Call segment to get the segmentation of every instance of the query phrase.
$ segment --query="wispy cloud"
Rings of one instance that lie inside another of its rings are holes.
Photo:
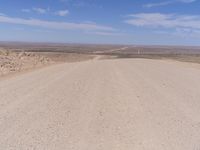
[[[195,29],[181,28],[177,28],[174,33],[170,33],[173,35],[176,35],[177,37],[177,35],[181,37],[185,37],[184,38],[186,37],[189,38],[187,37],[192,38],[190,37],[195,38],[200,38],[200,30],[199,29]]]
[[[69,11],[67,10],[60,10],[54,13],[57,15],[63,17],[68,15],[69,13]]]
[[[33,7],[35,8],[27,9],[21,9],[21,12],[27,13],[34,12],[38,14],[42,14],[55,15],[63,17],[68,15],[69,13],[69,11],[67,9],[63,10],[59,10],[54,12],[50,11],[50,8],[45,8]]]
[[[143,7],[150,8],[154,7],[165,6],[170,4],[179,3],[191,3],[196,1],[198,0],[170,0],[161,2],[154,3],[150,3],[143,5]]]
[[[21,11],[26,13],[30,13],[31,11],[31,9],[22,9]]]
[[[39,14],[44,14],[48,12],[50,10],[48,9],[47,9],[35,7],[36,8],[31,9],[34,11]]]
[[[160,30],[164,30],[168,32],[172,32],[175,31],[180,34],[181,32],[184,33],[196,34],[196,33],[200,34],[200,15],[182,15],[170,14],[152,13],[142,13],[138,14],[133,14],[128,16],[130,17],[124,22],[134,26],[151,28]]]
[[[126,34],[113,32],[107,31],[94,31],[92,32],[85,32],[88,34],[93,34],[103,36],[121,36]]]
[[[145,8],[150,8],[155,7],[168,5],[174,3],[173,1],[166,1],[162,2],[154,3],[149,3],[144,5]]]
[[[191,3],[196,1],[198,0],[177,0],[177,1],[185,3]]]
[[[154,33],[163,35],[172,36],[177,36],[183,38],[200,38],[200,30],[197,29],[197,30],[185,28],[176,28],[173,32],[165,31],[162,30],[154,31]]]
[[[130,18],[125,21],[127,23],[136,26],[140,26],[155,27],[172,28],[180,27],[187,28],[191,28],[200,29],[200,15],[181,15],[171,14],[153,13],[138,13],[140,14],[135,14],[129,15]]]
[[[45,14],[51,10],[48,8],[47,9],[45,8],[33,7],[35,8],[27,9],[28,8],[20,10],[25,13],[35,12],[39,14]]]
[[[35,19],[29,19],[17,18],[6,16],[0,16],[0,22],[3,23],[15,24],[31,26],[47,28],[52,29],[69,30],[75,30],[92,31],[107,31],[114,32],[115,30],[114,28],[107,26],[100,25],[92,23],[81,23],[63,22],[50,21]]]

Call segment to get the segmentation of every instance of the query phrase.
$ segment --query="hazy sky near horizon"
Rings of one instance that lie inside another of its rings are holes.
[[[173,45],[200,45],[200,0],[0,0],[0,41],[18,41],[39,42],[90,43],[122,44]]]

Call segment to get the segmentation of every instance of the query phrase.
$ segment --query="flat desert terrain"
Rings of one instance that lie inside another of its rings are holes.
[[[51,66],[7,78],[0,78],[0,149],[5,150],[89,150],[196,150],[200,150],[200,65],[191,63],[181,62],[170,60],[136,59],[93,59],[86,61],[70,63],[64,63]]]

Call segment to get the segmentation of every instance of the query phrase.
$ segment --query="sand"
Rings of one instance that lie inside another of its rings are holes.
[[[0,149],[7,150],[35,150],[125,150],[200,150],[200,65],[166,60],[130,59],[121,59],[99,60],[94,59],[89,61],[74,63],[66,63],[52,66],[0,80]]]

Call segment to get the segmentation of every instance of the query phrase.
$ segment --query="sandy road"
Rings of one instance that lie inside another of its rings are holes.
[[[99,51],[95,51],[94,53],[98,55],[99,54],[103,54],[115,52],[125,50],[129,48],[130,47],[123,47],[116,49],[112,49],[104,51],[105,52]]]
[[[159,60],[131,59],[117,59],[115,60],[93,60],[85,62],[57,65],[20,75],[7,79],[0,80],[0,149],[4,150],[108,150],[200,150],[200,65],[196,65],[178,62]]]

